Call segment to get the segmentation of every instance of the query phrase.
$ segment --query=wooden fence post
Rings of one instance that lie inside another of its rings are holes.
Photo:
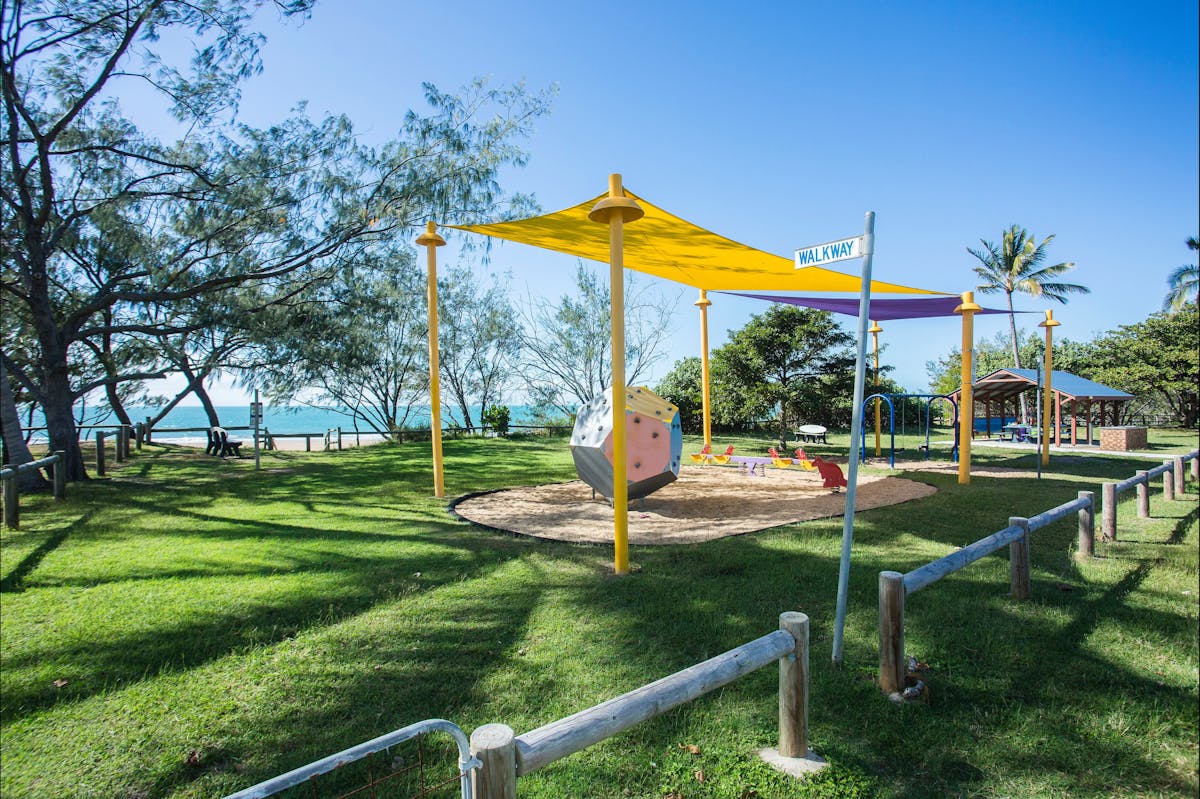
[[[1182,456],[1173,456],[1172,461],[1175,488],[1179,493],[1186,493],[1186,479]]]
[[[97,431],[95,436],[96,442],[96,470],[98,476],[104,476],[106,472],[105,453],[105,440],[106,436],[103,431]]]
[[[338,451],[342,451],[342,430],[341,426],[337,426],[337,447]]]
[[[1094,557],[1094,515],[1095,493],[1090,491],[1078,491],[1078,498],[1086,501],[1086,506],[1078,511],[1078,548],[1077,557],[1081,559]]]
[[[879,625],[880,647],[880,687],[884,694],[889,695],[902,691],[905,686],[904,639],[905,591],[903,574],[893,571],[884,571],[879,573]]]
[[[55,451],[54,455],[57,459],[54,464],[52,474],[53,478],[54,496],[55,500],[61,500],[65,499],[66,478],[66,455],[65,451]]]
[[[485,724],[473,731],[470,737],[471,754],[479,759],[483,764],[472,772],[473,799],[516,799],[516,751],[514,730],[504,724]]]
[[[1193,458],[1190,461],[1192,478],[1194,482],[1200,482],[1200,456]]]
[[[1141,481],[1136,484],[1137,507],[1137,513],[1139,518],[1150,518],[1149,503],[1149,478],[1146,470],[1136,470],[1135,475]]]
[[[124,455],[123,438],[124,430],[124,426],[119,426],[115,433],[115,463],[121,463],[125,460]]]
[[[808,757],[808,690],[809,656],[809,616],[799,612],[785,612],[780,615],[780,629],[790,633],[796,641],[795,651],[779,659],[779,754],[784,757],[803,758]]]
[[[1008,521],[1009,526],[1017,526],[1022,528],[1023,532],[1022,536],[1010,544],[1010,573],[1011,595],[1016,599],[1028,599],[1030,594],[1030,557],[1029,522],[1027,518],[1021,517],[1010,517]]]
[[[152,417],[147,416],[145,420],[144,429],[144,439],[146,444],[152,443]]]
[[[311,436],[305,435],[305,450],[311,453]]]
[[[134,426],[134,434],[135,448],[139,453],[142,449],[144,436],[144,426],[142,422],[137,422]]]
[[[15,471],[16,467],[7,465],[5,466],[14,470],[12,476],[3,480],[4,524],[10,529],[19,529],[19,488]]]
[[[1117,507],[1115,483],[1103,483],[1102,488],[1102,539],[1107,542],[1116,541],[1117,537],[1116,523],[1117,519]]]
[[[1170,467],[1162,474],[1163,484],[1163,499],[1166,501],[1175,501],[1175,495],[1174,465],[1170,460],[1166,460],[1163,465]]]

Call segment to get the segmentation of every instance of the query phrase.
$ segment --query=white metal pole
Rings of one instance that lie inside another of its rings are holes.
[[[866,345],[869,324],[871,271],[874,246],[874,212],[866,212],[864,229],[862,279],[858,317],[858,342],[850,438],[845,511],[837,597],[832,660],[833,664],[841,664],[843,659],[843,643],[853,531],[858,463],[857,448],[860,444],[865,377]]]
[[[255,388],[253,412],[254,438],[255,466],[256,471],[260,469],[260,456],[259,431],[261,416],[261,408],[259,390]]]

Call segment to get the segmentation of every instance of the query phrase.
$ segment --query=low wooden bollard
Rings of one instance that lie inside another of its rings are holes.
[[[337,447],[338,451],[341,451],[343,447],[342,440],[342,429],[339,425],[337,428]]]
[[[133,434],[133,427],[130,425],[122,425],[124,454],[126,460],[131,460],[133,448],[132,442]]]
[[[1146,470],[1139,470],[1134,472],[1139,481],[1136,486],[1137,506],[1137,513],[1139,518],[1150,518],[1149,503],[1149,478]]]
[[[1030,562],[1029,519],[1022,517],[1009,517],[1009,526],[1019,527],[1023,530],[1022,536],[1010,544],[1010,580],[1012,596],[1017,599],[1028,599],[1030,595]]]
[[[882,571],[879,575],[880,688],[886,696],[902,691],[905,686],[905,649],[904,644],[905,596],[904,575],[894,571]]]
[[[1194,457],[1190,460],[1192,478],[1194,482],[1200,483],[1200,456]]]
[[[1172,458],[1172,463],[1174,478],[1174,483],[1177,491],[1181,493],[1186,492],[1186,476],[1184,468],[1182,456],[1176,456]]]
[[[803,758],[808,756],[808,717],[809,619],[807,615],[799,612],[786,612],[780,615],[780,629],[790,633],[796,640],[795,651],[779,659],[779,754],[784,757]]]
[[[119,464],[125,461],[123,441],[124,431],[124,427],[121,426],[116,429],[114,442],[115,448],[115,454],[114,461]]]
[[[134,425],[134,433],[135,447],[136,451],[140,452],[143,446],[144,432],[144,427],[143,423],[139,422]]]
[[[1077,558],[1094,558],[1094,492],[1088,491],[1078,491],[1078,498],[1086,500],[1087,506],[1078,510],[1078,547]]]
[[[54,454],[57,459],[52,468],[54,496],[55,500],[61,500],[65,499],[66,480],[66,452],[57,450]]]
[[[1116,522],[1117,516],[1116,483],[1103,483],[1102,488],[1102,537],[1105,542],[1112,542],[1117,540]]]
[[[10,529],[19,529],[19,489],[15,467],[6,465],[5,468],[12,468],[13,475],[3,481],[4,525]]]
[[[95,435],[96,447],[96,470],[98,476],[105,476],[106,471],[105,444],[106,434],[102,431],[97,431]]]
[[[1163,499],[1166,501],[1175,501],[1175,483],[1174,464],[1169,460],[1164,462],[1164,466],[1171,467],[1164,471],[1162,476],[1163,484]]]
[[[144,425],[144,439],[146,444],[152,443],[152,417],[146,417]]]
[[[502,724],[486,724],[473,731],[470,737],[470,750],[472,755],[480,760],[482,765],[473,771],[471,776],[474,799],[516,799],[516,757],[515,734],[512,728]]]

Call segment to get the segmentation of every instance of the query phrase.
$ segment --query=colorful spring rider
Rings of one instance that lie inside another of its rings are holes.
[[[793,462],[807,471],[812,471],[816,470],[816,467],[806,454],[802,446],[795,450]]]
[[[772,460],[772,466],[776,468],[790,468],[793,464],[793,460],[790,458],[785,458],[780,456],[776,449],[773,447],[768,449],[768,452]]]
[[[735,448],[733,445],[729,445],[724,453],[715,455],[712,456],[712,461],[719,465],[725,465],[729,463],[733,455]]]

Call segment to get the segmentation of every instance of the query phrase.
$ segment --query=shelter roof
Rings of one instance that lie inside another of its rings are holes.
[[[973,392],[976,400],[994,399],[1012,396],[1037,387],[1038,371],[1031,369],[1013,369],[997,370],[976,380],[973,385]],[[1132,395],[1064,371],[1052,370],[1051,391],[1068,399],[1078,401],[1125,401],[1133,399]]]
[[[793,259],[768,253],[719,235],[673,215],[626,189],[625,195],[636,200],[646,214],[642,219],[624,225],[624,263],[627,268],[705,290],[779,290],[860,293],[861,277],[818,267],[795,268]],[[606,193],[566,209],[533,218],[485,224],[453,225],[449,227],[531,245],[603,263],[609,263],[609,226],[596,223],[587,218],[590,210]],[[936,291],[872,280],[871,293],[944,294]]]
[[[955,316],[955,310],[961,303],[960,296],[890,299],[871,299],[869,315],[870,319],[878,321]],[[859,313],[859,300],[855,298],[823,298],[737,292],[727,292],[734,295],[818,309],[857,317]],[[1008,310],[983,308],[975,315],[998,314],[1007,314]],[[1016,311],[1016,313],[1033,313],[1029,311]]]

